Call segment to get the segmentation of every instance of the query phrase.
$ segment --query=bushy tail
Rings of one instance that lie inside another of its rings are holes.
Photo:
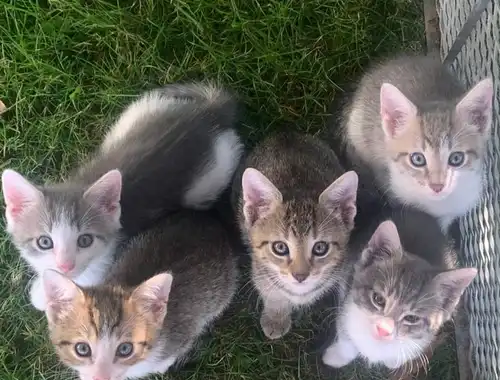
[[[117,167],[122,172],[123,184],[121,201],[122,207],[122,225],[128,234],[136,233],[148,227],[164,215],[182,207],[204,209],[210,207],[227,187],[239,162],[244,147],[234,127],[237,121],[237,102],[230,93],[212,84],[189,83],[185,84],[173,84],[147,93],[128,106],[107,134],[95,159],[80,171],[80,177],[94,177]]]

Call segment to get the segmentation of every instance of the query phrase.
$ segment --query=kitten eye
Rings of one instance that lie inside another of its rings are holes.
[[[418,167],[422,167],[426,165],[426,160],[425,156],[421,153],[417,153],[419,152],[410,154],[410,161],[413,166]]]
[[[315,243],[312,250],[313,255],[318,256],[318,257],[325,256],[328,252],[329,248],[329,244],[323,241],[319,241]]]
[[[385,307],[385,299],[381,294],[377,292],[373,292],[372,295],[372,301],[375,306],[378,307],[382,308]]]
[[[133,344],[129,342],[124,342],[126,343],[121,343],[117,348],[116,352],[116,356],[123,358],[125,358],[131,355],[133,351]]]
[[[464,163],[465,159],[465,153],[463,152],[458,151],[456,152],[452,152],[449,157],[448,160],[448,165],[454,167],[458,167],[462,165]]]
[[[36,242],[39,249],[44,250],[52,249],[53,247],[53,243],[52,239],[48,236],[43,235],[37,238]]]
[[[402,319],[408,324],[412,324],[410,325],[416,324],[420,321],[420,317],[419,317],[415,315],[407,315]]]
[[[277,241],[273,243],[272,246],[273,253],[279,256],[285,256],[289,254],[289,249],[286,243],[285,243],[281,241]]]
[[[74,348],[77,355],[81,357],[90,357],[92,353],[90,346],[86,343],[81,342],[76,344]]]
[[[89,234],[83,234],[78,237],[77,242],[78,247],[83,248],[87,248],[92,245],[92,244],[94,240],[93,236]]]

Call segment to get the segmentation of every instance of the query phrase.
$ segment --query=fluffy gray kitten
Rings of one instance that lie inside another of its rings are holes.
[[[345,251],[356,213],[356,195],[358,179],[355,172],[344,172],[332,150],[314,137],[292,133],[288,133],[268,138],[256,147],[244,163],[245,169],[242,176],[236,176],[234,182],[234,202],[242,234],[251,252],[252,264],[252,279],[264,303],[260,321],[261,327],[268,338],[275,339],[284,335],[290,330],[292,312],[294,308],[312,304],[328,291],[344,288],[346,272],[344,268]]]
[[[188,352],[207,326],[227,308],[235,292],[237,284],[237,270],[227,232],[219,221],[204,212],[196,211],[183,211],[168,217],[161,225],[133,239],[118,263],[113,266],[103,285],[87,288],[79,286],[63,275],[53,270],[47,270],[43,275],[43,282],[48,300],[47,315],[51,340],[61,361],[78,372],[81,380],[105,379],[110,380],[137,379],[155,373],[165,373],[174,363],[184,361]]]
[[[403,204],[411,204],[438,218],[443,230],[447,230],[453,220],[463,215],[476,205],[482,192],[483,172],[483,159],[486,143],[490,135],[492,112],[493,82],[491,78],[484,79],[467,92],[462,85],[440,62],[439,57],[429,56],[402,56],[374,66],[362,78],[349,105],[344,112],[342,132],[347,148],[347,155],[360,175],[362,183],[369,185],[374,182],[382,193]]]
[[[336,339],[324,353],[323,358],[324,363],[333,367],[343,367],[360,355],[370,364],[383,364],[392,369],[400,368],[410,361],[426,361],[420,359],[432,343],[443,324],[451,318],[463,292],[477,274],[476,268],[457,268],[456,255],[452,244],[441,231],[436,220],[428,214],[408,208],[402,209],[393,210],[390,219],[359,228],[352,236],[350,244],[351,257],[357,257],[350,289],[338,318]]]
[[[155,224],[165,215],[182,207],[205,208],[218,198],[232,177],[242,151],[240,140],[233,128],[236,118],[236,102],[228,93],[212,85],[187,84],[183,85],[171,85],[146,93],[128,107],[109,131],[99,149],[66,180],[59,184],[34,185],[17,172],[8,169],[3,172],[2,185],[6,208],[7,231],[21,255],[39,275],[46,269],[57,269],[72,278],[78,285],[87,286],[99,283],[108,270],[120,235],[133,236]],[[45,300],[39,276],[32,283],[30,294],[32,305],[41,310],[45,309]]]

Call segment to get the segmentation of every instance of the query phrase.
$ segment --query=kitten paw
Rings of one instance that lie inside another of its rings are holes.
[[[37,277],[33,282],[30,289],[30,301],[33,306],[37,309],[41,311],[45,311],[46,307],[46,298],[44,288],[40,277]]]
[[[336,368],[340,368],[345,366],[357,357],[358,352],[351,343],[345,342],[337,342],[332,345],[326,349],[322,357],[323,363],[331,367]]]
[[[271,315],[263,313],[260,319],[261,328],[266,336],[267,337],[272,340],[280,338],[288,333],[291,327],[291,319],[290,315],[286,315],[280,314]]]

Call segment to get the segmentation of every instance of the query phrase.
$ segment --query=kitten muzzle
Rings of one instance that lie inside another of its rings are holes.
[[[394,321],[391,319],[383,319],[385,320],[380,320],[375,323],[375,327],[376,337],[379,339],[389,340],[392,339],[394,330],[395,328]]]

